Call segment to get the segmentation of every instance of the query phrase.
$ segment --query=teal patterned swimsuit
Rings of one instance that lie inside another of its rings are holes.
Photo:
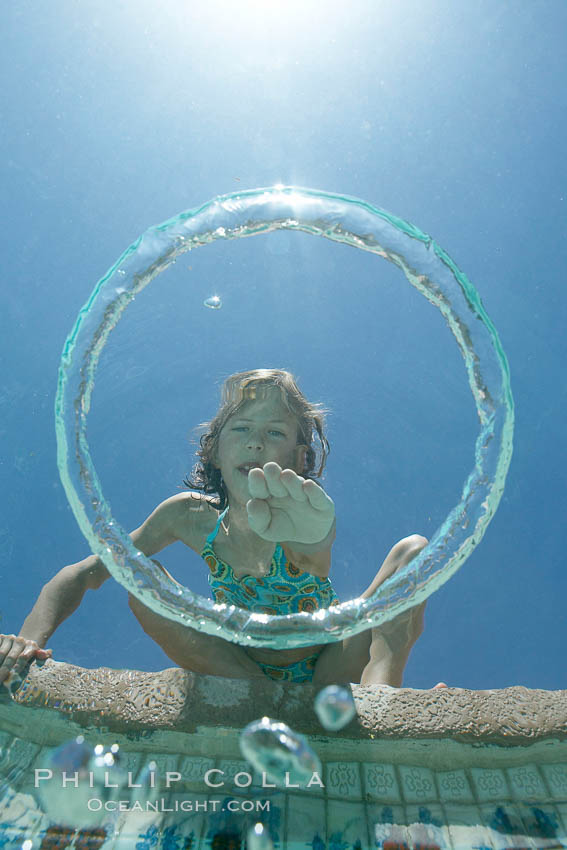
[[[260,613],[280,615],[302,612],[312,612],[339,604],[338,598],[328,578],[323,579],[303,571],[287,560],[282,546],[277,543],[268,574],[261,577],[251,575],[235,576],[230,565],[219,559],[212,548],[222,520],[227,513],[228,507],[218,518],[215,528],[207,537],[201,555],[209,567],[209,582],[215,602],[233,605]],[[272,679],[298,682],[311,680],[320,649],[315,654],[292,664],[283,666],[259,664],[263,671]]]

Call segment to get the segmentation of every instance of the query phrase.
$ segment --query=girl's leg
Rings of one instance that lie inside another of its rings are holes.
[[[370,658],[361,675],[360,684],[364,685],[373,684],[386,684],[398,688],[402,687],[403,674],[411,649],[423,631],[423,623],[425,606],[425,602],[420,605],[406,611],[379,627],[372,628],[372,640],[370,650]]]
[[[385,624],[325,647],[318,659],[313,681],[317,687],[335,683],[387,684],[396,687],[401,687],[403,671],[412,647],[422,632],[425,603],[404,612]],[[392,548],[373,581],[363,594],[361,598],[369,598],[384,581],[400,568],[411,561],[427,544],[427,539],[415,534],[400,541]]]
[[[129,606],[144,630],[164,651],[172,661],[180,667],[199,673],[234,678],[265,678],[261,668],[248,656],[243,648],[224,639],[204,633],[158,615],[144,605],[132,595],[128,594]]]

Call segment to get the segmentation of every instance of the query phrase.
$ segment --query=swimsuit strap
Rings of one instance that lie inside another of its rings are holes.
[[[227,513],[229,508],[227,507],[218,517],[216,525],[212,532],[207,536],[206,541],[207,543],[212,544],[218,532],[221,523]]]

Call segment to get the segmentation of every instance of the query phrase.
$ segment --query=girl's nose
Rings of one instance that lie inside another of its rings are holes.
[[[263,448],[263,439],[260,433],[256,432],[251,432],[248,436],[247,444],[249,448],[255,449],[259,449]]]

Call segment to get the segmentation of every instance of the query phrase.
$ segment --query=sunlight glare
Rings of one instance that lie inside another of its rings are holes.
[[[248,65],[263,64],[267,69],[282,70],[293,56],[311,51],[322,35],[329,11],[336,7],[332,0],[324,7],[318,2],[306,3],[302,0],[244,0],[234,4],[219,0],[211,0],[197,11],[192,7],[192,17],[198,16],[201,31],[207,31],[222,48],[233,54],[237,52],[242,62]],[[189,23],[187,16],[188,5],[183,4],[185,25]]]

